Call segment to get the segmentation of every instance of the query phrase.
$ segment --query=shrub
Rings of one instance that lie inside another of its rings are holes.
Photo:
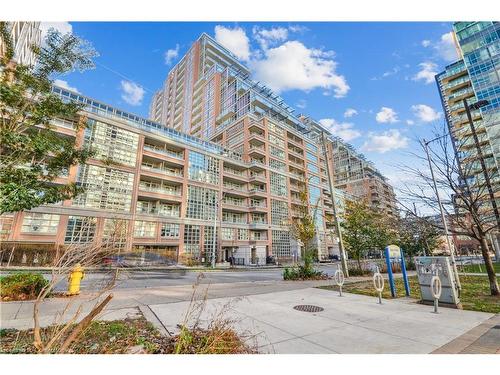
[[[283,280],[311,280],[324,279],[328,277],[324,273],[320,271],[316,271],[313,267],[306,265],[300,265],[298,266],[290,267],[286,267],[283,272]]]
[[[35,299],[42,290],[44,288],[48,285],[48,281],[39,273],[15,273],[7,276],[0,277],[0,296],[2,300],[18,300]]]
[[[354,268],[349,268],[349,276],[364,276],[370,274],[372,273],[368,270],[363,269],[361,270],[357,267],[352,267]]]

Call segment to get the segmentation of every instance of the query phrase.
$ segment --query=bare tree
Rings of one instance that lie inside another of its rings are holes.
[[[119,253],[125,242],[128,223],[124,220],[107,220],[104,230],[104,235],[101,240],[86,241],[95,230],[95,222],[83,220],[79,223],[79,227],[73,234],[72,243],[57,249],[49,282],[38,295],[33,307],[34,335],[34,345],[40,353],[47,353],[55,351],[62,353],[67,352],[70,346],[89,325],[96,316],[102,311],[112,298],[111,290],[115,285],[118,272],[117,268],[110,270],[110,275],[102,275],[102,283],[96,286],[96,290],[85,299],[79,301],[79,305],[71,316],[66,320],[75,301],[71,298],[62,311],[58,312],[55,317],[53,326],[42,334],[40,319],[40,307],[46,299],[63,280],[67,279],[75,266],[79,265],[85,269],[93,268],[102,265],[104,258]],[[88,315],[75,325],[82,311],[83,303],[95,301],[94,306]],[[109,294],[103,299],[104,294]]]
[[[458,162],[453,147],[444,129],[435,131],[435,146],[429,149],[437,186],[441,196],[443,208],[452,234],[460,235],[475,239],[480,243],[483,257],[489,280],[491,295],[500,296],[499,288],[489,251],[488,236],[492,234],[498,234],[499,229],[489,195],[488,187],[480,168],[477,154],[470,152]],[[413,178],[411,185],[407,183],[401,191],[405,197],[399,201],[406,209],[407,213],[415,215],[414,211],[410,208],[412,203],[422,204],[432,211],[437,213],[439,209],[438,201],[434,193],[433,181],[429,171],[425,166],[427,162],[425,154],[412,154],[421,162],[422,166],[400,166],[401,170]],[[466,145],[472,141],[471,137],[462,137],[454,146],[460,151],[466,149]],[[498,171],[495,167],[489,170],[489,178],[494,181],[498,179]],[[428,223],[442,229],[441,222],[427,218]],[[421,141],[422,152],[425,146]]]

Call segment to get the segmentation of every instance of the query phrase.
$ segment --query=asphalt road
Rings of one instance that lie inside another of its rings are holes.
[[[276,269],[246,270],[220,270],[203,272],[201,271],[159,270],[143,271],[129,271],[125,269],[119,271],[115,289],[157,288],[171,286],[194,285],[198,278],[201,284],[217,284],[245,282],[278,281],[282,280],[283,269],[277,268]],[[99,289],[111,279],[111,273],[98,273],[87,273],[82,281],[82,291],[90,291]],[[316,268],[332,276],[338,268],[337,264],[318,265]],[[65,290],[68,283],[64,280],[57,286],[56,290]],[[51,277],[47,272],[46,278]]]

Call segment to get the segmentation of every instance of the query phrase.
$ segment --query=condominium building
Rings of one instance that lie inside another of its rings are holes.
[[[391,215],[397,215],[395,193],[385,177],[363,156],[339,138],[332,135],[309,117],[302,115],[295,116],[292,109],[277,95],[261,84],[250,79],[250,71],[237,61],[236,57],[230,52],[206,34],[202,34],[176,66],[171,70],[162,89],[156,93],[151,104],[150,117],[154,120],[173,128],[207,140],[211,140],[242,153],[248,151],[248,140],[240,127],[235,126],[236,122],[248,115],[258,118],[265,116],[285,125],[301,138],[306,134],[318,138],[321,132],[326,132],[332,145],[331,150],[331,165],[335,186],[349,194],[364,198],[373,207]],[[295,153],[296,161],[304,152]],[[254,146],[253,158],[258,156]],[[254,140],[253,144],[259,143]]]
[[[73,100],[84,105],[81,113],[88,125],[77,133],[73,122],[61,119],[53,122],[60,135],[77,138],[77,143],[92,147],[97,153],[84,165],[74,166],[56,182],[75,182],[86,190],[75,199],[2,217],[1,235],[5,247],[17,246],[13,262],[24,263],[33,263],[33,245],[46,244],[47,249],[91,240],[102,241],[113,235],[118,226],[123,235],[120,252],[136,264],[209,262],[215,253],[217,262],[232,260],[238,264],[265,264],[267,257],[272,256],[282,262],[300,257],[301,245],[290,232],[290,222],[302,214],[304,205],[314,214],[317,229],[316,242],[320,260],[338,253],[338,239],[334,230],[333,211],[327,169],[333,174],[335,149],[340,141],[314,121],[301,119],[276,95],[262,85],[250,80],[248,71],[225,49],[204,33],[169,74],[164,87],[154,97],[151,107],[151,121],[65,89],[54,87],[53,92],[66,100]],[[341,217],[346,200],[359,198],[346,190],[334,189],[336,207]],[[2,260],[10,259],[9,251],[3,251]],[[362,172],[362,178],[369,178],[369,172]],[[300,195],[307,190],[306,202]],[[323,148],[323,134],[328,139]]]
[[[32,45],[40,45],[41,41],[41,37],[40,22],[26,22],[16,21],[14,22],[6,22],[7,27],[11,38],[13,50],[14,50],[13,61],[19,64],[26,65],[33,65],[35,62],[36,55],[32,52]],[[4,56],[6,45],[0,35],[0,56]]]
[[[485,173],[480,162],[480,158],[464,104],[464,99],[469,106],[480,101],[486,101],[481,108],[471,108],[471,117],[476,131],[482,158],[490,181],[496,205],[500,208],[500,176],[499,172],[500,148],[500,22],[455,22],[453,26],[457,49],[461,56],[460,60],[449,65],[436,78],[446,119],[463,177],[468,180],[470,187],[485,185]],[[500,254],[500,246],[498,235],[492,235],[493,248]],[[482,207],[491,207],[493,202],[486,189],[483,199],[491,203]]]

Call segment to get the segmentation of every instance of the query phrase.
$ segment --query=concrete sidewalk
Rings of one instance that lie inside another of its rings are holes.
[[[432,314],[432,307],[419,304],[410,299],[384,300],[382,305],[378,305],[376,298],[345,293],[341,298],[336,292],[314,288],[314,286],[331,284],[331,281],[282,282],[246,282],[230,284],[214,284],[209,286],[206,308],[201,317],[203,324],[207,324],[208,318],[229,303],[226,316],[235,321],[235,328],[255,341],[261,353],[430,353],[462,335],[491,318],[492,314],[441,308],[439,314]],[[114,290],[114,297],[99,319],[112,320],[135,316],[141,313],[161,331],[176,333],[185,316],[193,290],[192,286],[177,286],[161,288]],[[31,329],[33,302],[10,302],[0,304],[1,328]],[[55,314],[60,313],[68,303],[67,299],[54,298],[44,302],[40,310],[42,325],[53,324]],[[85,301],[87,296],[81,296],[73,299],[66,318],[83,302],[81,318],[91,309],[97,301]],[[294,310],[294,305],[318,305],[324,311],[311,313]],[[200,285],[198,293],[203,294],[208,285]]]
[[[418,304],[413,300],[384,300],[383,305],[378,305],[375,298],[351,294],[340,297],[335,292],[313,288],[302,290],[296,290],[248,296],[238,300],[226,298],[209,300],[201,319],[205,323],[228,303],[232,304],[227,316],[237,322],[236,327],[241,332],[254,336],[261,353],[288,353],[292,354],[317,353],[430,353],[490,318],[492,314],[441,308],[439,314],[432,313],[432,307]],[[148,305],[165,328],[174,333],[178,331],[177,325],[183,318],[190,302],[179,302],[170,304]],[[301,312],[292,308],[302,304],[319,306],[325,310],[315,313]]]

